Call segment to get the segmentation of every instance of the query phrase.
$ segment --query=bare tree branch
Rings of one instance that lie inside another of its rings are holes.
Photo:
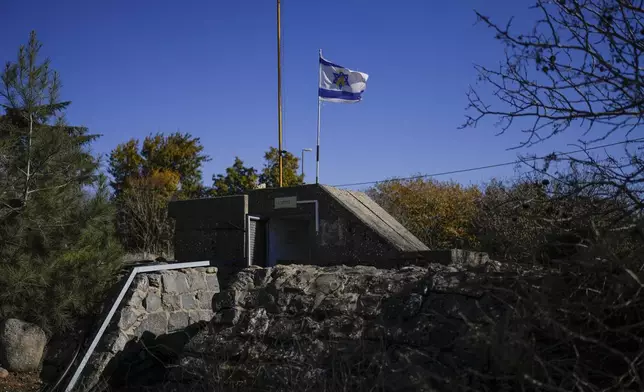
[[[502,134],[521,119],[533,119],[531,125],[521,120],[518,125],[527,136],[520,146],[526,146],[543,141],[566,130],[574,125],[586,128],[586,135],[596,126],[603,134],[585,141],[592,142],[604,139],[615,132],[624,131],[627,135],[641,125],[644,96],[640,58],[644,49],[644,26],[642,22],[643,10],[624,0],[538,0],[534,8],[542,15],[530,32],[516,32],[511,23],[501,26],[480,12],[476,13],[481,22],[495,33],[495,37],[506,46],[504,62],[496,69],[480,65],[476,66],[480,83],[492,88],[490,94],[482,95],[480,89],[472,87],[468,94],[468,114],[463,127],[475,126],[486,117],[495,118]]]

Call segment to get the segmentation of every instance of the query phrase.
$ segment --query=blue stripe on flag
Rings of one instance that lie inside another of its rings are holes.
[[[319,88],[319,97],[323,98],[338,99],[346,100],[351,101],[357,101],[361,100],[361,93],[357,93],[344,91],[334,90],[330,90]]]
[[[319,59],[320,64],[324,65],[329,66],[340,68],[346,68],[342,66],[337,64],[332,63],[328,61],[321,57]]]

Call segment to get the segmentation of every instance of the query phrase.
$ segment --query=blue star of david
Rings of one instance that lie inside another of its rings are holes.
[[[348,75],[342,72],[337,73],[333,72],[334,77],[333,84],[337,86],[341,89],[345,86],[349,86],[348,79]]]

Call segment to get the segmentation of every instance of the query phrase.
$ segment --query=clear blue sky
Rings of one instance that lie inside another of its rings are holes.
[[[35,29],[63,82],[63,98],[73,102],[67,116],[70,123],[86,126],[103,136],[94,146],[95,152],[106,154],[118,144],[132,137],[143,138],[149,133],[183,131],[199,137],[212,159],[204,168],[204,182],[209,185],[211,174],[223,171],[237,154],[247,163],[261,168],[263,151],[277,142],[276,77],[276,27],[275,0],[201,1],[118,0],[108,1],[30,1],[4,0],[0,5],[0,61],[14,60],[19,45],[26,42],[30,30]],[[322,139],[321,182],[339,184],[445,171],[514,160],[518,152],[506,150],[522,140],[519,131],[495,138],[491,121],[475,129],[457,130],[464,119],[467,86],[476,82],[473,63],[495,65],[504,51],[487,28],[476,24],[474,8],[503,21],[513,14],[527,27],[533,15],[527,8],[534,2],[527,0],[479,1],[470,0],[452,1],[402,0],[398,2],[365,0],[321,1],[282,0],[283,45],[284,148],[298,154],[302,148],[315,148],[318,48],[332,61],[370,74],[363,102],[354,105],[326,104],[322,112]],[[581,132],[572,129],[568,134],[539,147],[520,151],[544,154],[555,148],[565,151]],[[512,174],[512,167],[451,176],[455,180],[467,183]],[[307,154],[305,167],[308,181],[315,180],[314,153]]]

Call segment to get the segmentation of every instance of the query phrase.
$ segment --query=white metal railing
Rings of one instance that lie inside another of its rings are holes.
[[[81,375],[90,357],[94,351],[111,320],[138,272],[139,273],[154,272],[158,271],[180,269],[203,267],[210,266],[210,261],[195,261],[197,262],[174,263],[170,264],[143,266],[134,267],[127,280],[124,286],[117,297],[109,312],[105,318],[88,349],[67,386],[64,392],[71,392]]]

